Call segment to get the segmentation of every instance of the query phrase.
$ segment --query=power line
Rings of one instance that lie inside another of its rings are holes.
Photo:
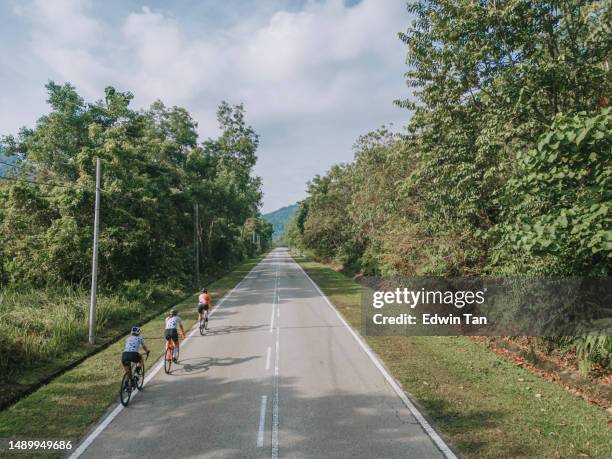
[[[3,164],[17,169],[19,167],[16,165],[11,163],[3,162],[5,161],[0,161],[0,164]]]
[[[8,180],[25,182],[49,186],[56,186],[68,188],[70,185],[62,185],[56,182],[33,181],[25,179],[21,179],[13,177],[0,176],[0,179],[4,179]],[[19,172],[24,171],[18,165],[9,163],[0,160],[0,164],[4,164],[4,165],[12,167]],[[24,166],[20,166],[23,168]]]
[[[30,184],[46,186],[53,187],[72,188],[72,186],[59,184],[59,183],[40,181],[35,181],[13,177],[0,176],[0,180],[5,180],[19,182],[30,183]]]
[[[60,184],[55,182],[35,181],[13,177],[0,176],[0,180],[4,180],[16,182],[28,183],[34,185],[38,185],[52,187],[59,187],[67,189],[75,189],[74,186]],[[136,197],[126,195],[119,191],[112,191],[108,190],[100,189],[101,192],[107,195],[113,196],[117,197],[118,194],[119,199],[139,204],[147,204],[145,201],[141,200]],[[46,197],[53,197],[53,195],[40,195]]]
[[[75,167],[78,165],[73,161],[71,162],[60,161],[54,161],[54,164],[57,164]],[[18,165],[11,163],[6,162],[4,161],[0,161],[0,164],[4,164],[4,165],[12,167],[16,169],[19,169],[19,167],[25,167],[25,165],[23,164]],[[28,164],[36,166],[40,164],[41,163],[35,163],[28,161]],[[23,160],[21,161],[25,162],[28,160]]]
[[[34,185],[38,185],[50,187],[59,187],[67,189],[75,189],[75,185],[61,184],[56,182],[36,181],[13,177],[0,176],[0,180],[5,180],[9,181],[26,183]],[[112,196],[117,199],[141,205],[150,205],[147,202],[134,196],[130,196],[118,190],[114,191],[103,189],[101,187],[100,192],[108,196]],[[55,197],[52,195],[40,195],[44,197]],[[82,188],[80,189],[84,191],[86,189]]]

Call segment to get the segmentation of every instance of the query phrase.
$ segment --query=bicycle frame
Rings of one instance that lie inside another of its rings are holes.
[[[175,346],[174,341],[170,339],[166,341],[166,357],[165,355],[166,360],[172,360],[172,358],[174,354],[174,350]]]
[[[170,340],[166,340],[166,347],[164,359],[164,368],[166,373],[170,375],[170,370],[172,366],[173,360],[174,362],[175,348],[178,353],[178,343],[175,344],[173,340],[169,339]],[[178,361],[178,355],[177,358]]]
[[[144,368],[144,362],[148,359],[148,355],[149,354],[140,352],[139,354],[141,357],[141,362],[138,363],[134,362],[130,362],[130,366],[129,371],[130,377],[133,377],[135,373],[134,373],[136,368],[140,366]],[[142,365],[139,365],[139,363],[142,363]]]

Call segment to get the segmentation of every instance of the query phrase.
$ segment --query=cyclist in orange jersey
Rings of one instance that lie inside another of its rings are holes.
[[[212,305],[212,300],[206,288],[203,288],[199,296],[198,301],[198,321],[200,321],[204,312],[204,318],[207,327],[208,320],[209,310]]]

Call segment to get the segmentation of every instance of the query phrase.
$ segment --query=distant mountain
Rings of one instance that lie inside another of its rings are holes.
[[[273,227],[273,238],[278,239],[282,234],[286,225],[296,210],[298,206],[296,205],[292,205],[284,207],[264,215],[262,216],[272,223]]]

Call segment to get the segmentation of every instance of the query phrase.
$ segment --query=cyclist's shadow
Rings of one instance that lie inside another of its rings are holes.
[[[236,365],[261,357],[259,356],[251,356],[249,357],[237,358],[227,357],[223,358],[207,357],[203,357],[183,359],[178,361],[176,369],[169,374],[176,376],[187,375],[193,375],[206,372],[212,367],[217,366],[225,366]]]
[[[220,326],[212,327],[208,330],[204,336],[211,336],[224,335],[238,333],[242,332],[255,331],[263,328],[267,326],[267,324],[263,324],[261,325],[248,325],[250,326],[242,325],[236,325]]]

